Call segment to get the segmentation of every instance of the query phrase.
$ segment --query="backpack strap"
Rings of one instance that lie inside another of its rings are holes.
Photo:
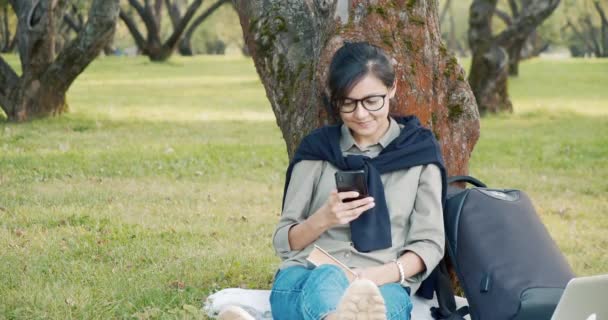
[[[486,188],[488,186],[476,178],[469,176],[453,176],[448,178],[447,177],[447,181],[448,185],[455,182],[466,182],[478,187]]]
[[[435,289],[438,302],[438,307],[431,307],[431,314],[434,319],[441,320],[464,320],[465,315],[469,314],[469,308],[466,306],[456,309],[456,304],[454,296],[454,293],[446,265],[443,259],[434,271],[437,272],[437,280]]]
[[[441,320],[464,320],[464,316],[470,314],[468,305],[457,309],[454,296],[454,292],[445,260],[441,260],[439,264],[433,272],[433,273],[437,273],[436,278],[435,291],[438,302],[438,307],[431,307],[431,314],[434,319]],[[462,182],[469,183],[477,187],[486,188],[486,184],[475,178],[470,176],[452,176],[447,179],[448,186],[449,184],[457,182]],[[449,186],[448,195],[461,191],[463,189]]]

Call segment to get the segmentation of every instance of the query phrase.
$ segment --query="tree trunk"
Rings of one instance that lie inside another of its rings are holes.
[[[410,1],[404,2],[379,0],[372,3],[362,0],[312,1],[286,1],[277,0],[261,1],[237,0],[234,3],[239,15],[246,42],[286,143],[290,159],[303,136],[319,126],[337,121],[338,115],[329,110],[326,83],[328,65],[334,53],[345,41],[366,40],[385,49],[394,60],[398,89],[392,113],[397,115],[416,114],[423,124],[434,132],[442,147],[449,174],[465,174],[468,170],[468,160],[479,135],[479,116],[472,93],[454,56],[450,54],[441,41],[437,1]]]
[[[129,14],[121,10],[120,17],[127,27],[140,51],[149,57],[151,61],[158,62],[166,61],[171,56],[178,46],[185,32],[187,27],[197,11],[202,4],[203,0],[195,0],[190,3],[182,17],[177,3],[168,1],[156,0],[155,5],[156,9],[151,9],[151,6],[142,6],[138,0],[129,0],[129,4],[138,14],[143,21],[147,32],[146,39],[139,30],[138,26]],[[160,18],[156,17],[154,13],[160,14],[163,3],[168,7],[168,11],[173,25],[173,31],[167,39],[163,42],[161,38],[161,31],[159,25]],[[219,0],[218,2],[223,3],[229,0]],[[205,15],[208,10],[200,16]],[[183,0],[173,0],[177,2]]]
[[[480,114],[483,115],[488,112],[495,113],[502,111],[512,112],[512,104],[509,99],[507,90],[508,70],[508,55],[504,48],[490,44],[483,49],[484,55],[477,54],[474,50],[471,65],[471,69],[468,81],[476,97]]]
[[[606,16],[605,12],[598,0],[594,1],[594,6],[600,17],[601,27],[601,35],[602,53],[601,57],[608,57],[608,20]]]
[[[543,52],[548,48],[550,44],[541,37],[539,33],[535,30],[530,34],[525,42],[521,51],[520,52],[520,60],[524,60],[529,59],[533,57],[536,57]]]
[[[446,0],[446,1],[443,8],[442,9],[439,17],[440,25],[443,25],[446,15],[448,12],[449,10],[451,15],[452,4],[451,1],[453,0]]]
[[[179,53],[186,56],[190,56],[194,55],[192,47],[191,40],[194,33],[203,22],[218,9],[224,4],[229,2],[229,0],[218,0],[204,12],[194,20],[186,32],[180,43],[179,48]]]
[[[192,35],[185,35],[180,42],[179,48],[178,49],[180,54],[184,56],[192,56],[194,55],[194,51],[192,47],[191,39]]]
[[[566,24],[563,29],[570,28],[571,28],[574,33],[574,34],[584,45],[584,51],[580,52],[575,52],[575,51],[577,47],[575,46],[570,46],[572,54],[576,57],[580,56],[584,56],[588,53],[592,53],[594,52],[593,45],[589,40],[577,27],[570,19],[568,19]]]
[[[476,97],[479,110],[482,115],[487,112],[512,111],[512,105],[508,97],[507,91],[508,65],[508,55],[505,49],[497,45],[492,36],[491,21],[496,6],[497,0],[491,0],[489,1],[474,1],[471,6],[469,20],[469,44],[473,53],[471,65],[471,69],[468,81]]]
[[[76,78],[96,57],[104,46],[111,38],[115,28],[119,5],[119,0],[95,0],[92,5],[88,22],[76,38],[57,54],[55,50],[55,38],[64,13],[65,1],[34,1],[12,0],[11,4],[18,17],[18,30],[20,58],[23,72],[20,77],[0,56],[0,104],[10,121],[24,121],[34,118],[60,114],[68,110],[65,98],[66,92]]]
[[[523,41],[515,41],[512,46],[508,48],[508,64],[509,62],[508,72],[510,76],[519,76],[519,64],[521,59],[521,55],[524,45],[525,40]]]
[[[591,20],[591,16],[590,14],[586,14],[582,19],[582,23],[586,26],[588,31],[589,37],[593,46],[593,51],[596,57],[602,57],[602,49],[600,43],[599,37],[597,31]]]
[[[466,56],[466,53],[463,47],[460,42],[457,38],[456,31],[456,26],[453,9],[451,5],[449,8],[449,15],[450,29],[448,37],[448,47],[452,53],[458,53],[458,55],[462,57]]]
[[[519,8],[514,0],[509,1],[514,18],[506,29],[496,36],[492,35],[492,18],[496,12],[497,0],[474,0],[470,7],[469,24],[469,44],[473,54],[469,78],[469,82],[477,100],[481,115],[488,112],[494,113],[504,111],[513,112],[512,104],[508,96],[507,88],[510,53],[516,64],[519,57],[521,48],[529,35],[552,13],[559,4],[560,0],[531,0],[523,1],[524,5]]]
[[[2,37],[1,52],[7,52],[6,50],[8,49],[11,42],[11,35],[10,30],[9,23],[8,4],[4,4],[2,10],[2,20],[1,29],[2,27],[1,35]]]
[[[521,60],[536,56],[545,49],[546,49],[547,45],[543,43],[535,29],[526,37],[525,35],[516,35],[509,46],[506,48],[509,60],[509,67],[508,71],[510,76],[518,76],[519,72],[519,64]],[[511,11],[511,15],[497,8],[495,8],[494,14],[505,23],[506,26],[511,27],[514,21],[521,18],[521,12],[527,11],[532,3],[532,0],[521,0],[521,11],[518,4],[515,0],[509,0],[509,4]]]

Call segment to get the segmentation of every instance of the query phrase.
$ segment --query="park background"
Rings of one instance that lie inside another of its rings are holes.
[[[186,57],[175,54],[165,63],[155,63],[135,53],[129,33],[120,22],[114,42],[117,55],[101,56],[80,75],[68,92],[69,114],[17,124],[0,120],[0,319],[67,318],[205,318],[199,307],[206,296],[224,287],[269,288],[278,262],[271,245],[271,236],[279,216],[287,157],[285,145],[251,58],[242,55],[243,39],[237,16],[229,6],[224,6],[208,19],[195,34],[193,43],[197,56]],[[608,166],[608,59],[569,57],[581,51],[581,42],[562,29],[566,17],[583,15],[584,6],[560,6],[538,31],[551,45],[549,52],[522,62],[519,76],[509,78],[509,92],[515,111],[481,117],[480,137],[471,157],[469,172],[491,186],[522,189],[530,195],[544,223],[578,275],[608,274]],[[466,46],[467,2],[456,2],[453,10],[458,40]],[[18,70],[19,56],[9,52],[1,56]],[[459,63],[468,71],[470,58],[459,56]],[[224,54],[210,55],[221,41]]]

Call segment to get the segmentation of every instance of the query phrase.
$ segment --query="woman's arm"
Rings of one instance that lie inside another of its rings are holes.
[[[284,196],[284,203],[280,218],[273,235],[273,245],[277,254],[283,259],[287,259],[293,255],[288,235],[293,226],[300,224],[306,220],[311,210],[312,197],[322,171],[323,166],[321,161],[311,161],[305,160],[296,164],[293,168],[290,181]]]
[[[413,211],[410,217],[410,226],[406,238],[405,246],[402,251],[403,253],[412,252],[418,255],[423,262],[425,267],[422,271],[410,277],[409,280],[413,282],[420,282],[429,275],[439,263],[444,256],[445,234],[443,219],[442,194],[442,183],[441,172],[438,166],[430,164],[422,167],[415,199]]]
[[[283,258],[288,258],[292,252],[302,250],[315,241],[321,234],[335,225],[347,223],[355,219],[363,212],[374,206],[373,198],[369,197],[348,203],[341,203],[344,199],[358,196],[357,192],[350,192],[338,193],[334,191],[330,194],[326,203],[313,213],[309,215],[312,199],[316,190],[316,185],[323,169],[322,161],[304,161],[298,162],[294,167],[285,197],[284,207],[280,219],[273,236],[273,244],[277,253]]]
[[[371,280],[379,286],[390,283],[400,282],[401,279],[399,269],[395,262],[390,262],[379,266],[366,268],[355,270],[360,277]],[[426,270],[424,262],[417,254],[411,251],[407,251],[397,260],[402,264],[404,271],[404,275],[406,279],[410,278]]]
[[[365,211],[371,208],[375,205],[372,197],[368,197],[343,204],[342,200],[349,198],[353,198],[358,196],[358,192],[343,192],[339,193],[333,189],[327,201],[327,202],[312,215],[303,222],[292,226],[288,235],[290,246],[292,250],[302,250],[315,241],[323,233],[334,226],[348,223],[357,218]]]
[[[410,227],[407,231],[405,247],[400,252],[399,260],[403,265],[405,276],[408,281],[417,282],[428,276],[443,257],[445,240],[441,199],[442,186],[440,169],[435,165],[427,165],[422,168],[417,189],[414,207],[410,217]],[[380,285],[393,282],[400,282],[399,270],[396,263],[390,262],[380,266],[360,269],[361,276],[369,279]]]

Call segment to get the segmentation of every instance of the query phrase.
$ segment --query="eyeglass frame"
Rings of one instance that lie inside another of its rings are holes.
[[[386,97],[387,97],[389,93],[385,93],[387,94],[377,95],[373,95],[367,96],[361,99],[357,99],[347,98],[343,99],[338,105],[338,111],[342,113],[351,113],[355,112],[358,107],[360,102],[362,107],[366,110],[370,112],[374,112],[380,110],[385,106],[386,102]],[[382,104],[379,108],[375,109],[370,109],[365,106],[364,101],[367,99],[372,98],[375,97],[381,97],[382,99]],[[341,105],[344,103],[344,100],[349,100],[355,103],[355,106],[352,111],[342,111]]]

